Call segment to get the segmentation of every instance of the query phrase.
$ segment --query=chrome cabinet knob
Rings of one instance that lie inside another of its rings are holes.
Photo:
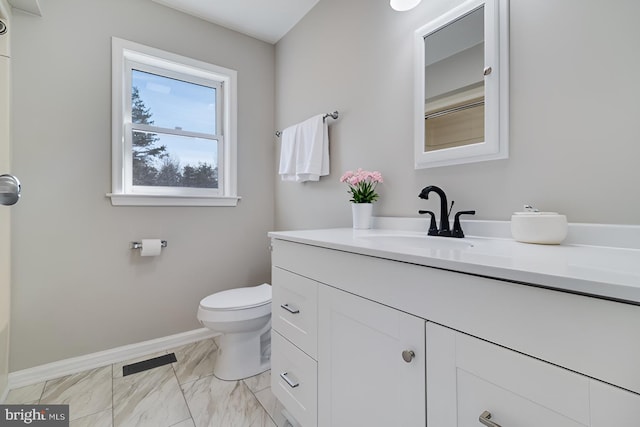
[[[486,67],[483,72],[484,76],[487,76],[491,74],[492,72],[492,67]]]
[[[410,363],[415,357],[415,355],[414,351],[410,350],[405,350],[402,353],[402,357],[403,359],[406,363]]]

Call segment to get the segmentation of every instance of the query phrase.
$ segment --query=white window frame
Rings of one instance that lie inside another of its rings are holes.
[[[108,194],[114,206],[124,205],[131,206],[236,206],[239,199],[237,195],[237,149],[236,145],[237,125],[237,75],[236,71],[114,37],[112,41],[112,192]],[[218,141],[218,173],[219,185],[217,189],[172,187],[132,186],[132,133],[133,129],[203,138]],[[217,100],[216,104],[222,120],[216,124],[216,135],[204,134],[131,123],[131,68],[167,77],[179,79],[221,89],[216,91]]]

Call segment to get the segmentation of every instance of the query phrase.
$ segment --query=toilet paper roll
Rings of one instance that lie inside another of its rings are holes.
[[[161,252],[161,239],[142,239],[141,256],[158,256]]]

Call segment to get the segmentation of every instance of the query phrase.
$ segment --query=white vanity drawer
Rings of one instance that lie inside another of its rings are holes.
[[[273,393],[293,417],[304,427],[317,427],[317,362],[281,336],[278,332],[272,331],[271,389]]]
[[[640,416],[640,395],[622,389],[474,337],[428,322],[426,329],[427,371],[427,426],[458,426],[462,427],[479,425],[479,418],[484,414],[499,425],[529,427],[547,426],[562,427],[637,427]]]
[[[317,302],[318,282],[276,267],[272,267],[272,327],[282,335],[301,349],[311,357],[317,360]]]

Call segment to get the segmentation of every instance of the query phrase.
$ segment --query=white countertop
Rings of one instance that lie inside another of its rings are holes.
[[[605,298],[640,304],[640,249],[574,244],[552,245],[540,245],[520,243],[506,237],[498,238],[468,236],[463,239],[427,237],[425,232],[384,229],[356,230],[347,228],[270,232],[268,237],[387,259],[505,280]],[[400,244],[390,239],[375,237],[384,235],[396,235],[409,241],[408,245]],[[433,245],[410,244],[420,241],[420,237],[435,239]],[[438,247],[437,240],[445,240],[442,247]],[[461,243],[448,243],[454,240]]]

